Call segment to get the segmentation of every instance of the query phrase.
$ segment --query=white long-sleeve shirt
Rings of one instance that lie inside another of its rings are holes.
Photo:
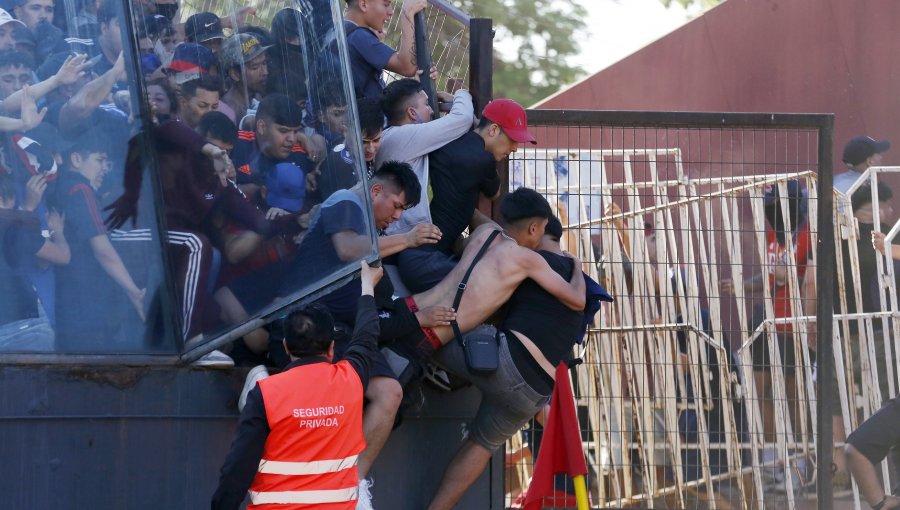
[[[383,132],[381,146],[375,160],[376,168],[386,161],[397,161],[409,163],[418,178],[422,188],[420,201],[418,205],[403,212],[401,218],[387,229],[386,234],[404,233],[413,228],[417,223],[431,222],[428,196],[429,175],[428,170],[428,154],[467,133],[473,125],[474,113],[472,98],[469,92],[461,89],[455,93],[451,111],[445,116],[435,120],[419,124],[409,124],[388,127]]]

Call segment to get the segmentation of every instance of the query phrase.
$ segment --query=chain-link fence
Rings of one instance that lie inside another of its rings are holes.
[[[429,0],[428,5],[424,11],[428,45],[431,51],[431,57],[438,74],[434,88],[439,91],[453,91],[461,87],[467,88],[469,80],[470,17],[444,0]],[[385,44],[398,49],[401,35],[400,23],[402,16],[397,5],[393,16],[386,27]],[[399,77],[391,73],[386,73],[386,81],[391,81]]]
[[[530,111],[529,121],[540,145],[514,153],[510,161],[510,189],[526,185],[544,193],[567,228],[563,245],[582,259],[585,271],[617,298],[601,310],[585,342],[574,353],[586,360],[573,377],[589,468],[589,494],[595,507],[712,508],[793,508],[815,503],[817,470],[832,470],[815,447],[830,447],[830,440],[820,441],[816,403],[817,353],[817,296],[816,271],[835,271],[820,265],[822,247],[817,244],[820,177],[831,170],[821,151],[831,144],[827,117]],[[543,429],[538,420],[508,444],[507,503],[514,507],[526,488]],[[558,480],[556,506],[574,506],[565,481]]]

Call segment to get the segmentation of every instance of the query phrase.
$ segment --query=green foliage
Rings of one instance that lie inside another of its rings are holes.
[[[579,79],[584,74],[581,70],[568,64],[567,58],[589,49],[578,47],[579,36],[584,34],[586,11],[581,2],[561,2],[557,0],[454,0],[457,6],[473,17],[491,18],[496,32],[494,43],[494,97],[510,97],[527,107]]]
[[[713,7],[719,4],[725,0],[659,0],[668,8],[673,2],[679,4],[680,4],[686,8],[694,6],[698,6],[705,10],[709,8]]]

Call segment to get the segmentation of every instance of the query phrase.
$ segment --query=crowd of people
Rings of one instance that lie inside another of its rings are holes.
[[[312,0],[278,11],[267,27],[251,25],[252,7],[224,16],[202,11],[181,20],[178,3],[134,1],[130,11],[117,1],[6,0],[0,10],[0,131],[4,132],[0,173],[0,290],[10,304],[0,310],[0,350],[9,351],[105,352],[128,348],[126,342],[158,335],[164,293],[162,257],[153,255],[154,232],[161,234],[174,275],[181,338],[188,347],[317,287],[324,277],[354,268],[363,258],[381,257],[385,272],[363,264],[361,278],[334,289],[309,305],[198,360],[202,367],[252,366],[241,399],[243,413],[235,442],[223,469],[212,508],[237,508],[249,492],[252,504],[330,502],[345,508],[370,508],[369,473],[416,381],[427,374],[434,384],[449,386],[452,375],[478,386],[484,397],[459,452],[450,464],[429,508],[451,508],[482,473],[493,452],[547,405],[558,363],[565,362],[584,329],[592,301],[610,298],[584,277],[578,260],[561,251],[562,226],[541,194],[522,188],[503,198],[500,225],[477,210],[478,198],[497,200],[501,184],[496,165],[525,143],[534,143],[523,108],[512,100],[495,99],[478,112],[466,89],[435,93],[435,101],[449,106],[447,114],[437,116],[421,83],[415,57],[413,17],[426,6],[426,0],[406,0],[399,8],[401,39],[397,50],[383,43],[386,22],[396,13],[392,1],[347,0],[343,26],[333,26],[327,1]],[[805,303],[814,303],[814,268],[806,265],[811,250],[801,188],[788,182],[786,200],[773,188],[765,198],[771,273],[745,285],[771,286],[778,319],[807,311],[792,310],[782,268],[796,265]],[[862,136],[848,143],[844,158],[852,170],[834,180],[836,188],[848,186],[890,146]],[[772,397],[766,373],[774,365],[762,343],[753,349],[754,371],[764,399]],[[853,194],[853,213],[861,223],[871,224],[871,187]],[[794,365],[791,325],[777,326],[782,365]],[[883,235],[873,231],[874,245],[859,246],[860,257],[884,251]],[[345,32],[347,61],[334,40],[334,30]],[[138,62],[123,41],[133,35],[139,45]],[[862,308],[874,308],[873,293],[863,291]],[[880,200],[890,199],[890,189],[882,185],[875,191]],[[850,439],[874,463],[882,458],[863,447]],[[793,249],[787,250],[785,225],[791,225]],[[343,65],[349,65],[351,84],[343,82]],[[401,77],[385,85],[385,70]],[[772,411],[764,411],[767,435]]]
[[[252,504],[327,502],[369,509],[369,470],[395,424],[405,394],[428,371],[439,385],[454,374],[475,384],[486,395],[468,436],[436,494],[432,508],[451,508],[481,473],[492,453],[548,403],[557,364],[564,362],[583,329],[586,285],[579,262],[558,248],[562,228],[544,197],[527,188],[510,194],[502,205],[502,227],[476,210],[479,196],[496,200],[501,187],[496,165],[523,143],[534,143],[523,108],[512,100],[496,99],[477,112],[468,91],[437,92],[436,101],[450,105],[447,115],[436,116],[420,81],[414,50],[412,18],[428,4],[425,0],[406,0],[399,9],[401,38],[396,50],[383,43],[386,22],[395,15],[392,1],[347,0],[343,26],[332,23],[330,2],[311,0],[278,11],[267,26],[255,26],[251,7],[226,16],[203,11],[181,19],[178,3],[17,0],[0,13],[0,130],[5,131],[0,182],[1,286],[12,302],[0,315],[0,348],[6,351],[104,352],[158,347],[166,324],[163,264],[155,247],[165,243],[183,343],[188,349],[261,312],[315,289],[329,275],[352,271],[362,259],[381,257],[389,271],[362,268],[362,276],[319,297],[316,302],[199,359],[197,365],[211,367],[250,366],[238,436],[225,464],[213,508],[237,508],[250,490]],[[496,327],[482,324],[506,303],[508,311]],[[342,56],[334,32],[343,29],[349,57]],[[536,321],[536,310],[557,314],[558,322]],[[297,381],[311,382],[306,393],[295,392]],[[386,86],[383,71],[401,76]]]

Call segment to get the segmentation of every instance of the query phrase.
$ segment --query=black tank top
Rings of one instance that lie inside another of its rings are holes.
[[[508,312],[500,329],[517,331],[531,340],[554,367],[561,361],[571,358],[571,351],[581,330],[583,315],[582,311],[573,311],[531,279],[526,279],[517,288],[508,302]],[[567,281],[571,279],[575,261],[569,257],[545,251],[537,252],[547,261],[551,268]]]

